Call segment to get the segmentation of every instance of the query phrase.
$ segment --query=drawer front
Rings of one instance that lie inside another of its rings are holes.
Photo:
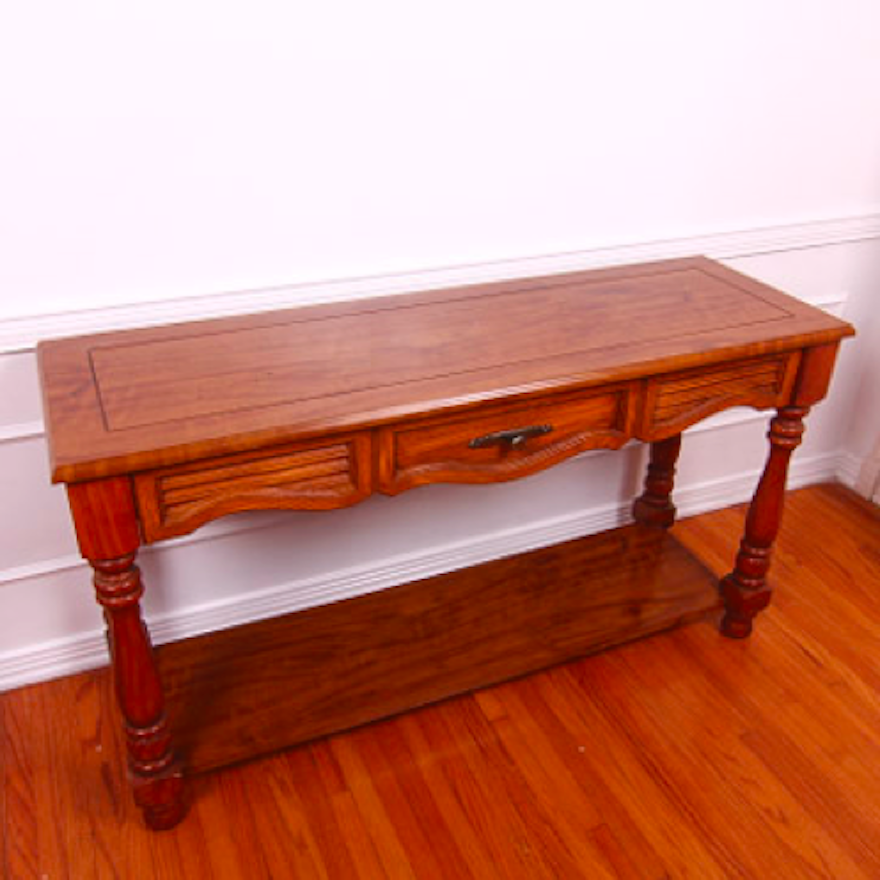
[[[135,476],[135,489],[145,541],[153,541],[188,533],[210,520],[227,514],[256,509],[331,509],[350,506],[370,494],[370,436],[364,434],[310,444],[292,444],[143,473]]]
[[[631,436],[631,395],[629,385],[599,391],[550,396],[519,404],[498,404],[470,410],[466,414],[422,420],[403,426],[382,429],[379,433],[379,487],[382,492],[394,494],[415,486],[438,482],[483,483],[509,480],[536,472],[582,451],[597,448],[620,448]]]
[[[735,406],[749,406],[759,409],[783,405],[789,398],[796,375],[800,354],[795,352],[745,360],[716,367],[702,368],[658,377],[648,380],[642,424],[639,437],[645,440],[658,440],[675,434],[715,412]]]

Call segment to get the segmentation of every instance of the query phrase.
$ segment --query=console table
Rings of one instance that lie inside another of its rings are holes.
[[[826,394],[839,342],[854,331],[849,325],[704,257],[442,290],[44,342],[38,348],[53,480],[66,484],[79,547],[94,570],[94,584],[106,621],[135,797],[152,828],[172,827],[183,816],[183,776],[456,693],[662,628],[722,600],[724,635],[745,638],[770,595],[765,575],[780,520],[787,463],[803,432],[803,416]],[[616,449],[633,438],[652,444],[645,488],[632,509],[636,525],[558,550],[551,548],[289,616],[296,620],[235,627],[211,643],[198,638],[153,649],[139,608],[143,587],[135,559],[139,545],[187,534],[219,516],[254,509],[330,510],[433,483],[491,483],[525,477],[592,448]],[[716,411],[740,405],[778,410],[770,425],[768,462],[753,499],[735,566],[711,601],[695,598],[706,573],[667,533],[676,513],[670,499],[682,430]]]

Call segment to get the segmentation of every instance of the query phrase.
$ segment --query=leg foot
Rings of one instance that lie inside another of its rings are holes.
[[[751,634],[753,626],[751,618],[745,617],[735,617],[728,611],[721,620],[720,631],[724,636],[734,639],[743,639],[748,638]]]
[[[177,825],[185,815],[186,807],[183,797],[183,777],[178,768],[160,777],[152,778],[130,776],[130,781],[133,789],[135,802],[142,810],[145,823],[151,830],[167,830]]]
[[[771,593],[767,587],[750,591],[744,590],[730,574],[722,580],[720,587],[725,607],[725,613],[721,621],[720,630],[722,634],[730,638],[739,639],[747,638],[751,634],[753,626],[752,621],[755,616],[769,604]]]

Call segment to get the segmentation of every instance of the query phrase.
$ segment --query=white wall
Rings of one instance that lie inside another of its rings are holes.
[[[878,205],[880,9],[874,0],[765,0],[590,3],[575,0],[420,3],[386,0],[310,3],[257,0],[159,0],[139,2],[43,0],[0,7],[0,85],[3,110],[0,286],[5,316],[479,262],[733,228],[865,213]]]
[[[0,458],[0,683],[9,686],[93,664],[103,658],[100,621],[78,561],[61,489],[49,487],[32,350],[37,337],[306,301],[704,251],[812,301],[845,311],[862,333],[844,354],[830,401],[815,414],[793,474],[796,484],[837,475],[851,482],[880,430],[877,401],[880,267],[880,124],[873,85],[880,81],[880,6],[865,2],[689,3],[372,3],[48,2],[0,6]],[[491,487],[432,487],[338,513],[241,516],[210,526],[193,538],[143,553],[154,631],[161,640],[382,586],[618,522],[641,476],[641,450],[587,456],[520,483]],[[687,438],[678,499],[687,512],[746,498],[764,456],[763,427],[749,415],[724,415]],[[274,285],[278,290],[224,295]]]

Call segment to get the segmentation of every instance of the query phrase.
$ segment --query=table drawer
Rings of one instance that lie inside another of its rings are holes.
[[[630,386],[619,386],[596,392],[586,391],[563,395],[553,395],[518,404],[492,405],[451,416],[421,420],[407,425],[382,429],[379,434],[379,489],[385,493],[394,494],[418,485],[442,482],[481,483],[509,480],[536,472],[582,451],[597,448],[619,448],[629,439],[632,408]]]
[[[145,541],[152,541],[188,533],[208,521],[224,515],[254,509],[331,509],[349,506],[370,494],[370,443],[368,434],[326,440],[316,444],[291,444],[139,474],[135,478],[135,490]]]
[[[738,361],[720,366],[701,368],[657,377],[647,380],[643,426],[639,434],[641,439],[656,440],[671,436],[711,414],[733,406],[750,406],[759,409],[783,405],[789,398],[799,363],[799,351]]]

